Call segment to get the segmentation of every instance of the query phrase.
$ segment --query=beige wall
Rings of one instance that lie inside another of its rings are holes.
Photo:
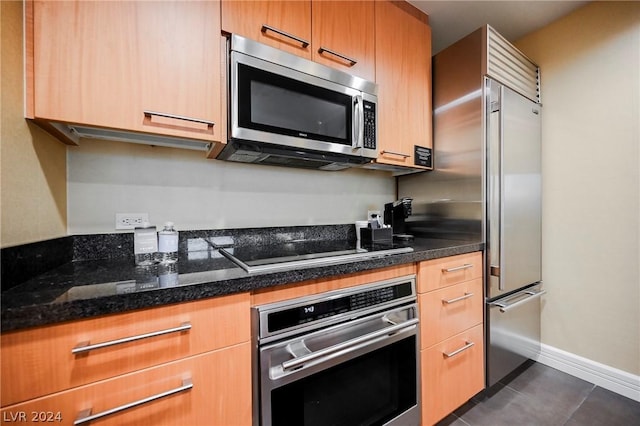
[[[544,298],[542,317],[543,343],[634,374],[640,374],[640,96],[640,2],[599,2],[590,4],[519,41],[516,45],[541,66],[543,111],[543,279],[549,294]]]
[[[0,182],[1,186],[0,207],[0,246],[4,247],[53,238],[66,235],[67,226],[66,153],[65,146],[31,123],[27,123],[23,114],[23,52],[22,29],[22,1],[0,1],[1,29],[1,102],[0,141]]]
[[[385,202],[391,202],[395,196],[395,179],[387,173],[368,170],[348,170],[332,172],[226,162],[205,159],[202,152],[111,142],[83,140],[80,147],[68,147],[69,234],[75,234],[116,232],[114,228],[115,213],[136,212],[148,213],[151,222],[159,226],[166,221],[173,221],[178,229],[211,229],[352,223],[365,218],[369,208],[382,209]]]

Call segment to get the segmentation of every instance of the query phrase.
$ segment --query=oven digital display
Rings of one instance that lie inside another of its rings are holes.
[[[347,312],[359,310],[409,296],[413,293],[410,281],[401,284],[369,290],[333,299],[320,301],[306,305],[282,310],[268,314],[268,331],[273,332],[282,330],[299,325],[323,319]]]

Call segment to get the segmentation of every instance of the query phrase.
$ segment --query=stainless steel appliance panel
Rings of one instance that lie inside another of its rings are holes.
[[[539,299],[503,313],[496,304],[516,293],[516,301],[526,297],[519,293],[541,281],[541,141],[540,68],[489,26],[483,26],[437,54],[433,59],[434,148],[434,172],[398,177],[398,197],[413,197],[413,216],[407,232],[428,237],[472,240],[477,239],[485,243],[485,297],[487,310],[485,318],[486,346],[486,361],[492,378],[487,377],[487,384],[493,384],[527,357],[535,357],[540,331],[527,331],[529,326],[539,330],[540,313]],[[537,344],[524,351],[511,346],[506,336],[524,336]]]
[[[229,42],[228,96],[229,120],[229,142],[219,157],[224,160],[335,170],[369,162],[377,157],[377,84],[233,34]]]
[[[277,303],[259,306],[252,310],[253,332],[256,339],[256,351],[254,361],[254,422],[264,426],[293,424],[311,426],[331,424],[349,426],[353,424],[390,425],[420,425],[420,390],[419,321],[414,275]]]
[[[540,285],[535,285],[490,303],[486,305],[487,312],[486,318],[489,323],[490,331],[487,336],[487,348],[490,355],[487,360],[487,377],[488,385],[492,386],[528,359],[535,358],[540,350],[540,298],[545,292]]]
[[[441,238],[475,241],[484,241],[484,183],[483,168],[485,160],[483,112],[484,102],[482,79],[478,78],[475,86],[465,86],[465,90],[454,90],[450,87],[434,87],[434,99],[440,100],[434,109],[434,171],[399,177],[398,183],[398,197],[412,197],[412,216],[407,219],[408,232],[416,234],[425,234]],[[441,70],[439,64],[434,62],[434,73],[448,73],[447,67]]]
[[[492,299],[541,280],[541,155],[540,148],[541,132],[540,128],[541,106],[492,80],[487,79],[489,96],[488,153],[488,232],[489,285],[487,297]]]

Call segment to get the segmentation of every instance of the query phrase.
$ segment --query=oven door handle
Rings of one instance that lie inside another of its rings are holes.
[[[366,342],[391,333],[395,333],[404,329],[415,328],[419,321],[418,317],[405,322],[382,329],[326,348],[317,351],[282,363],[282,369],[285,370],[296,368],[308,362],[331,354]]]

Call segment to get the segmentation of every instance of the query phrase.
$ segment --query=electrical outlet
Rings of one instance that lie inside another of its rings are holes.
[[[145,222],[149,222],[149,217],[148,213],[116,213],[115,218],[115,229],[118,230],[129,229],[133,229],[138,226],[140,226]]]

